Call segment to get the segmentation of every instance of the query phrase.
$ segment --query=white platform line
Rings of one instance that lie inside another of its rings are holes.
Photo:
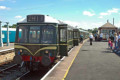
[[[12,48],[8,49],[0,50],[0,52],[9,51],[10,50],[14,50],[14,48]]]
[[[65,56],[61,59],[60,60],[60,61],[49,70],[40,80],[44,80],[56,67],[60,64],[60,62],[64,60]],[[70,53],[73,49],[73,48],[68,52],[69,55]],[[74,49],[76,47],[75,45]]]

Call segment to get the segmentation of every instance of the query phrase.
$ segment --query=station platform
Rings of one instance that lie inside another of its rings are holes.
[[[108,43],[106,42],[93,42],[93,45],[91,46],[89,45],[89,41],[87,41],[82,45],[80,45],[73,49],[69,56],[64,59],[51,73],[52,74],[50,74],[43,80],[120,80],[120,57],[114,53],[109,49],[108,48]]]
[[[4,43],[2,48],[1,46],[0,49],[1,50],[7,49],[14,48],[14,43],[10,43],[10,45],[8,47],[6,43]]]

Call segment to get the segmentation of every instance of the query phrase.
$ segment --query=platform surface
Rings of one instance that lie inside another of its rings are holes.
[[[11,45],[7,46],[6,42],[3,46],[4,47],[0,47],[0,51],[1,50],[7,49],[14,48],[14,43],[10,43],[10,44]]]
[[[73,61],[73,60],[79,51],[82,45],[83,44],[79,44],[79,46],[74,47],[69,53],[68,57],[67,57],[63,60],[61,60],[61,63],[54,69],[53,70],[44,80],[60,80],[64,79],[65,74],[66,76],[66,72],[67,72],[69,67]],[[86,41],[88,40],[84,40],[84,42]]]
[[[118,56],[114,53],[108,49],[107,42],[93,42],[93,45],[91,46],[90,47],[89,42],[86,42],[82,47],[80,50],[80,51],[77,56],[69,70],[69,71],[65,79],[66,80],[120,80],[120,57]]]

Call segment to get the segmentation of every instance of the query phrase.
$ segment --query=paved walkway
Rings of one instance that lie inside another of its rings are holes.
[[[65,79],[66,80],[120,80],[120,57],[110,51],[107,47],[107,42],[93,42],[93,45],[91,46],[90,47],[89,42],[86,42],[82,47],[71,67]]]

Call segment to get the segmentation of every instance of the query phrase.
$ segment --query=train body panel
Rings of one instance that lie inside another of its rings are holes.
[[[15,42],[16,29],[14,28],[9,28],[9,42]],[[7,41],[7,28],[2,28],[2,33],[3,39],[3,43],[6,43]]]

